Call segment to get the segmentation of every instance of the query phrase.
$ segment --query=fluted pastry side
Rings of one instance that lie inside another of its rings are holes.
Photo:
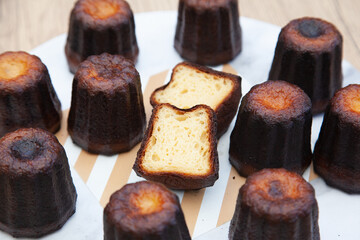
[[[189,61],[204,65],[216,65],[228,62],[238,55],[241,51],[242,46],[241,35],[241,30],[239,21],[238,0],[193,1],[195,0],[180,0],[178,8],[178,18],[177,22],[174,46],[177,51],[181,56]]]
[[[273,61],[269,75],[269,80],[283,80],[297,85],[303,89],[308,94],[312,101],[312,112],[316,114],[324,111],[335,91],[341,88],[343,79],[341,66],[342,56],[342,36],[335,26],[330,23],[320,19],[314,18],[300,18],[292,21],[281,30],[276,47]]]
[[[77,195],[73,184],[65,151],[58,141],[52,134],[40,129],[27,128],[15,131],[4,136],[0,141],[0,196],[0,229],[10,234],[15,237],[30,237],[34,238],[42,236],[55,231],[62,227],[70,216],[74,214]]]
[[[135,62],[136,62],[139,51],[136,38],[134,17],[131,9],[127,1],[119,0],[112,1],[108,0],[103,1],[97,0],[80,0],[75,5],[71,13],[70,18],[69,28],[65,51],[71,72],[75,73],[80,63],[88,57],[92,55],[98,55],[105,52],[112,54],[119,54]]]
[[[359,102],[358,97],[360,93],[360,85],[349,85],[336,93],[332,99],[326,111],[318,139],[314,151],[314,166],[315,172],[319,174],[325,181],[329,185],[349,193],[360,193],[360,125],[358,120],[360,116]]]
[[[242,176],[247,176],[263,168],[284,168],[299,173],[303,173],[310,163],[312,156],[310,145],[311,126],[312,122],[311,103],[307,95],[298,87],[283,81],[270,81],[257,85],[252,88],[249,93],[245,95],[241,103],[235,126],[231,134],[230,142],[229,157],[230,162]]]
[[[146,125],[146,121],[142,95],[141,84],[140,77],[132,62],[119,55],[112,55],[106,53],[96,56],[92,56],[82,63],[74,78],[73,85],[71,106],[68,121],[68,131],[74,142],[87,151],[109,155],[130,150],[134,146],[141,141]]]
[[[5,52],[0,55],[0,137],[7,133],[23,127],[37,127],[45,129],[53,133],[57,132],[60,128],[60,123],[62,115],[60,102],[53,87],[47,68],[38,57],[21,51],[19,52]]]

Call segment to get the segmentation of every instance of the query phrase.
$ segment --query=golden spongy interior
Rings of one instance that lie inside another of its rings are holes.
[[[1,79],[10,80],[14,79],[19,76],[23,75],[27,72],[28,68],[28,64],[26,56],[24,56],[20,54],[16,55],[5,55],[1,56],[0,61],[0,77]]]
[[[162,208],[164,201],[163,197],[161,193],[156,191],[157,190],[151,191],[151,188],[149,191],[145,190],[143,190],[136,194],[132,194],[130,198],[133,205],[134,204],[139,210],[140,214],[144,215],[153,213],[162,210]]]
[[[203,72],[188,66],[180,65],[175,68],[173,75],[173,79],[165,89],[157,92],[154,97],[160,103],[169,103],[179,108],[187,109],[199,104],[204,104],[209,106],[215,110],[231,92],[234,86],[233,81],[227,78]]]
[[[142,166],[146,171],[153,172],[169,172],[196,175],[207,175],[211,169],[210,159],[211,155],[211,144],[209,140],[210,129],[209,122],[209,116],[205,109],[201,108],[191,112],[180,113],[169,107],[163,106],[157,113],[158,117],[154,123],[153,127],[153,131],[146,147],[145,155],[142,162]]]
[[[90,0],[83,3],[85,4],[84,6],[85,12],[95,18],[100,19],[105,19],[110,17],[116,14],[119,10],[119,6],[113,2],[106,0]]]

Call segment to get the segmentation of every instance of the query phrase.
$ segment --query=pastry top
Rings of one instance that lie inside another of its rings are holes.
[[[76,2],[76,3],[72,11],[71,16],[76,18],[80,21],[86,26],[90,28],[100,27],[107,27],[116,26],[120,23],[130,21],[128,20],[132,18],[133,14],[129,5],[126,1],[122,0],[80,0]]]
[[[321,19],[308,17],[293,20],[284,27],[281,31],[279,37],[279,41],[283,41],[283,42],[288,48],[298,50],[296,51],[304,52],[308,51],[313,52],[320,52],[333,51],[334,48],[342,44],[342,36],[336,27],[332,24],[328,22]]]
[[[228,5],[230,2],[234,2],[238,0],[210,0],[212,1],[206,0],[179,0],[185,3],[186,5],[191,6],[195,8],[204,9],[216,9],[220,7],[224,7]]]
[[[162,182],[168,187],[176,189],[198,189],[204,187],[213,185],[218,177],[218,163],[216,131],[216,117],[214,111],[209,107],[205,105],[198,105],[190,109],[185,110],[179,109],[169,104],[160,104],[154,108],[149,124],[134,166],[134,170],[140,175],[148,179]]]
[[[53,169],[55,164],[61,168],[63,163],[60,160],[59,155],[65,155],[65,151],[54,135],[44,130],[36,128],[23,128],[7,134],[0,139],[0,174],[5,173],[14,177],[21,176],[31,176],[35,175],[39,172],[47,173]]]
[[[304,92],[304,91],[297,86],[284,81],[268,81],[261,84],[255,85],[243,98],[240,109],[254,113],[270,121],[281,121],[296,118],[303,115],[307,112],[311,112],[311,100]]]
[[[133,232],[140,236],[147,233],[157,231],[161,232],[163,228],[170,224],[174,226],[177,215],[180,210],[180,204],[177,196],[162,185],[154,182],[144,181],[125,185],[125,186],[111,195],[109,203],[108,203],[104,210],[104,214],[108,222],[113,225],[119,230],[126,232]]]
[[[140,76],[138,72],[135,67],[133,62],[119,55],[111,55],[107,53],[104,53],[100,55],[96,55],[88,57],[85,61],[80,64],[79,68],[74,77],[77,81],[78,87],[86,90],[94,94],[98,92],[105,92],[110,95],[128,88],[128,84],[135,84],[141,87]]]
[[[245,184],[241,187],[240,192],[242,203],[251,208],[253,212],[259,216],[261,216],[273,221],[278,221],[295,219],[299,216],[303,216],[309,213],[313,209],[313,205],[317,204],[313,187],[298,174],[279,168],[281,169],[263,169],[253,174],[248,177]]]
[[[337,114],[339,116],[345,121],[358,125],[360,128],[360,84],[352,84],[337,91],[334,96],[331,100],[330,106],[330,110]]]
[[[21,92],[23,88],[24,89],[32,86],[36,86],[41,78],[42,74],[48,73],[46,67],[37,56],[28,54],[28,53],[21,51],[17,52],[5,52],[0,55],[0,87],[1,91],[17,91]]]

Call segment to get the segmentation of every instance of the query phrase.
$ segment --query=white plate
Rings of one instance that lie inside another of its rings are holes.
[[[177,15],[175,11],[168,12],[157,12],[141,13],[135,15],[137,38],[140,50],[138,62],[136,66],[141,75],[143,90],[150,76],[163,71],[171,69],[182,60],[173,48],[173,40]],[[241,23],[243,38],[243,52],[230,63],[243,78],[243,95],[255,84],[265,81],[268,75],[280,27],[252,19],[241,17]],[[327,187],[320,178],[312,182],[316,190],[316,194],[319,205],[320,217],[319,222],[320,226],[321,238],[326,240],[341,239],[351,240],[360,239],[360,196],[345,194],[337,190]],[[95,185],[89,190],[76,173],[72,170],[73,177],[78,193],[77,211],[61,230],[44,238],[45,239],[102,239],[102,209],[98,202],[99,197],[97,193],[103,192],[104,179],[99,179],[100,184]],[[234,124],[234,120],[229,130],[221,139],[218,146],[220,166],[220,178],[213,187],[207,189],[200,209],[193,236],[196,240],[209,239],[227,239],[227,226],[215,229],[222,202],[218,198],[224,194],[231,166],[228,161],[228,148],[230,132]],[[62,104],[62,109],[70,108],[71,92],[73,75],[69,72],[64,53],[66,35],[63,34],[43,44],[31,51],[35,55],[39,56],[48,67],[54,86]],[[360,73],[347,62],[343,62],[344,86],[360,81]],[[64,144],[72,166],[81,149],[70,144]],[[312,145],[316,141],[322,120],[322,116],[316,116],[313,122]],[[0,232],[0,239],[12,239],[9,235]],[[139,180],[132,174],[128,182]],[[221,69],[220,65],[214,69]],[[205,233],[212,230],[209,235]]]

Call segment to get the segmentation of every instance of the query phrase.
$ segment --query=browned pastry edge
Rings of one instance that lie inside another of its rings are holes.
[[[282,29],[279,37],[284,43],[287,48],[294,49],[300,52],[304,52],[308,51],[313,53],[330,52],[337,45],[342,44],[342,37],[340,33],[336,27],[331,23],[326,21],[319,18],[303,17],[291,21],[284,27]],[[303,35],[300,29],[300,24],[306,22],[310,22],[310,21],[314,22],[321,28],[321,32],[319,36],[315,37],[308,37]]]
[[[212,66],[216,66],[222,64],[228,63],[229,62],[236,57],[240,53],[242,49],[241,48],[237,49],[235,53],[233,53],[233,50],[228,50],[218,53],[214,54],[210,53],[205,55],[204,53],[200,60],[199,58],[201,57],[196,57],[196,54],[191,50],[182,48],[180,42],[176,41],[175,40],[174,47],[182,58],[188,61],[195,62],[199,64],[207,65]],[[214,60],[212,59],[216,59],[216,63]]]
[[[173,189],[189,190],[193,190],[200,189],[206,187],[212,186],[218,178],[219,165],[218,158],[217,148],[216,127],[216,117],[215,113],[211,108],[206,105],[197,105],[189,109],[183,110],[176,107],[167,103],[156,105],[152,111],[152,114],[147,129],[136,158],[133,168],[137,175],[145,178],[145,179],[162,183],[166,186]],[[148,172],[142,168],[142,160],[145,155],[145,153],[149,140],[152,135],[153,129],[154,124],[157,118],[157,113],[162,106],[170,107],[176,111],[183,112],[190,112],[195,111],[199,108],[205,108],[210,117],[209,123],[210,129],[209,139],[211,151],[210,155],[210,159],[214,159],[213,160],[211,168],[211,172],[206,176],[201,176],[185,174],[167,172],[159,173],[152,173]]]
[[[355,169],[348,168],[340,166],[336,166],[335,164],[329,164],[330,162],[325,158],[319,154],[315,152],[314,155],[314,170],[329,186],[334,187],[341,190],[351,194],[360,194],[360,171],[356,171]]]
[[[214,70],[205,66],[204,66],[189,62],[181,62],[174,67],[172,73],[170,80],[167,84],[160,87],[154,90],[150,97],[150,102],[153,107],[161,103],[156,101],[155,96],[156,92],[164,90],[173,80],[174,70],[179,66],[186,66],[196,70],[200,70],[202,72],[231,80],[235,84],[230,94],[224,99],[222,103],[220,103],[216,109],[212,109],[215,111],[217,119],[217,131],[216,135],[218,139],[226,132],[228,128],[236,114],[240,100],[242,95],[241,90],[241,77],[236,75],[219,71]]]
[[[246,160],[241,161],[240,159],[231,152],[229,152],[229,160],[232,165],[242,177],[247,177],[258,171],[259,171],[265,168],[261,168],[259,169],[254,167],[250,164],[246,163]],[[314,156],[310,155],[302,162],[301,166],[294,166],[288,165],[290,166],[284,166],[283,164],[282,168],[286,168],[288,170],[296,173],[302,175],[309,166],[312,160],[313,157]]]
[[[80,54],[75,52],[71,50],[68,44],[66,44],[65,49],[65,53],[70,71],[71,73],[75,74],[77,71],[81,62],[85,61],[87,58],[86,59],[82,59]],[[139,50],[137,47],[133,53],[133,51],[129,51],[125,53],[117,53],[120,55],[130,60],[135,64],[136,64],[139,52]]]
[[[56,222],[54,222],[45,226],[41,226],[41,231],[32,229],[33,228],[23,228],[20,230],[14,229],[9,227],[5,225],[0,222],[0,229],[12,235],[13,237],[18,238],[24,238],[22,237],[31,238],[39,238],[46,235],[53,233],[62,228],[71,216],[76,212],[75,207],[69,211]]]
[[[162,184],[148,181],[142,181],[134,183],[127,184],[117,191],[112,194],[109,201],[104,210],[103,218],[104,226],[104,240],[127,239],[147,239],[151,240],[166,239],[173,239],[180,240],[191,239],[180,204],[178,197]],[[158,198],[154,200],[160,205],[152,206],[156,209],[152,211],[144,213],[136,204],[136,198],[141,198],[142,194],[150,194],[157,193]]]

